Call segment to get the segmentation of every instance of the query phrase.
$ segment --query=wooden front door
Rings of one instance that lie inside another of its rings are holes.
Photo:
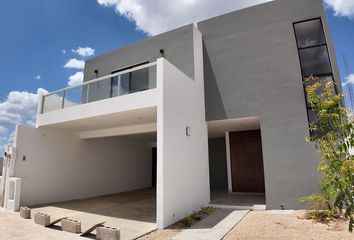
[[[253,131],[230,132],[229,136],[230,142],[231,171],[232,179],[232,186],[233,192],[240,192],[265,193],[264,173],[262,152],[262,148],[261,135],[260,130],[251,130]]]

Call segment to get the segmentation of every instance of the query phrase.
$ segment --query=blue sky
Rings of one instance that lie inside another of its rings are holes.
[[[71,58],[81,58],[70,51],[78,47],[90,47],[94,49],[97,55],[136,41],[146,37],[145,33],[135,30],[135,25],[124,17],[120,17],[113,10],[101,7],[95,0],[58,0],[54,1],[42,0],[27,0],[20,3],[16,1],[0,1],[0,21],[1,37],[0,41],[1,51],[0,64],[2,71],[2,82],[7,84],[2,84],[0,90],[0,99],[4,99],[11,90],[35,92],[40,87],[51,91],[65,86],[69,76],[75,73],[75,69],[64,69],[63,65]],[[42,79],[34,79],[38,74]],[[61,53],[64,48],[66,54]]]
[[[1,72],[0,83],[0,146],[6,144],[14,130],[16,124],[24,124],[33,125],[35,118],[37,95],[38,89],[46,89],[38,91],[53,91],[67,86],[70,79],[75,82],[80,82],[82,69],[81,62],[86,59],[138,41],[158,33],[192,22],[214,16],[240,8],[266,1],[267,0],[252,0],[226,1],[221,5],[219,0],[180,0],[178,6],[171,6],[170,1],[160,0],[42,0],[11,1],[0,0],[0,65]],[[343,82],[346,81],[343,63],[343,55],[347,54],[350,61],[351,73],[354,73],[354,0],[342,1],[324,0],[329,4],[326,9]],[[87,52],[72,52],[80,47]],[[71,63],[64,67],[72,59]],[[354,83],[354,74],[352,81]]]
[[[354,74],[354,18],[335,16],[334,12],[331,8],[327,8],[327,14],[328,22],[330,26],[330,30],[332,39],[335,49],[338,65],[340,72],[341,79],[343,83],[349,83],[349,84],[345,84],[344,88],[344,92],[348,95],[348,88],[350,83],[352,86],[354,82],[354,76],[353,74],[351,80],[352,81],[348,81],[344,65],[344,56],[346,55],[348,60],[349,66],[349,73]],[[347,100],[347,107],[351,106]]]

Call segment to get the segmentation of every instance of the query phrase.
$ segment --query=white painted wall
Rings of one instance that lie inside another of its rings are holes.
[[[103,137],[116,136],[121,136],[135,134],[148,133],[152,132],[156,132],[157,128],[156,123],[149,123],[145,124],[133,125],[118,127],[112,128],[108,128],[95,130],[83,131],[79,133],[80,138],[84,139],[95,138]]]
[[[157,84],[159,95],[157,117],[157,148],[158,152],[157,161],[157,227],[164,228],[198,209],[201,205],[208,204],[210,199],[208,155],[208,146],[207,125],[205,119],[204,92],[202,48],[202,40],[201,35],[198,30],[194,27],[195,80],[192,80],[165,59],[158,59]],[[191,130],[191,136],[186,136],[186,128],[188,125]]]
[[[76,199],[119,192],[127,191],[151,186],[151,148],[148,143],[141,140],[122,138],[116,137],[85,140],[80,139],[77,135],[71,132],[62,130],[52,130],[19,126],[17,130],[17,136],[15,142],[18,151],[15,169],[15,176],[22,179],[21,202],[22,205],[30,205]],[[22,160],[23,156],[26,156],[26,161]]]

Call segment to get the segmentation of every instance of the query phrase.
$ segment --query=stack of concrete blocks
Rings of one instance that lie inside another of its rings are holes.
[[[37,224],[47,227],[50,223],[50,215],[42,213],[38,212],[40,213],[35,213],[34,216],[34,222]]]
[[[77,234],[77,233],[81,233],[81,222],[80,222],[76,220],[66,218],[61,220],[61,227],[63,231],[65,231]]]
[[[120,240],[120,230],[116,228],[110,227],[104,225],[96,228],[96,239],[99,240]]]
[[[25,219],[30,219],[31,217],[31,209],[27,207],[23,206],[21,207],[20,208],[20,216]]]

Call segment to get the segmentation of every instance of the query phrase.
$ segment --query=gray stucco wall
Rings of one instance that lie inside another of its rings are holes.
[[[293,27],[294,22],[321,17],[323,22],[330,54],[335,80],[340,83],[337,65],[323,5],[321,0],[278,0],[224,15],[198,23],[198,27],[203,35],[204,47],[204,62],[206,117],[207,121],[255,116],[260,116],[261,126],[266,189],[267,208],[279,208],[282,203],[287,208],[299,208],[298,199],[313,192],[317,191],[319,177],[316,172],[319,156],[314,153],[313,147],[304,142],[304,137],[308,135],[308,126],[301,72]],[[192,25],[188,25],[159,35],[86,61],[84,82],[96,77],[94,70],[98,70],[98,76],[108,75],[116,70],[147,61],[152,62],[161,56],[159,50],[163,48],[167,59],[191,78],[194,78],[193,60],[193,42]],[[341,85],[337,84],[340,91]],[[100,86],[102,90],[106,86]]]
[[[226,147],[225,138],[210,138],[208,142],[209,158],[209,166],[210,186],[211,190],[223,190],[228,191],[227,166]]]
[[[87,81],[96,78],[95,70],[98,70],[99,77],[111,74],[113,71],[141,63],[148,62],[155,62],[157,58],[161,58],[160,49],[165,49],[164,57],[191,78],[194,79],[194,67],[193,44],[193,25],[192,24],[167,32],[161,34],[139,42],[93,58],[85,62],[84,77],[84,81]]]
[[[317,190],[319,177],[316,171],[319,158],[314,152],[313,147],[305,143],[304,137],[308,135],[308,128],[307,115],[299,60],[293,27],[294,22],[320,17],[323,19],[336,79],[339,80],[333,49],[330,41],[322,3],[320,0],[279,0],[210,19],[199,23],[198,27],[203,35],[204,45],[205,88],[206,100],[206,117],[207,121],[255,116],[260,116],[262,137],[265,174],[267,208],[276,209],[282,204],[287,208],[300,208],[298,202],[300,198]]]

